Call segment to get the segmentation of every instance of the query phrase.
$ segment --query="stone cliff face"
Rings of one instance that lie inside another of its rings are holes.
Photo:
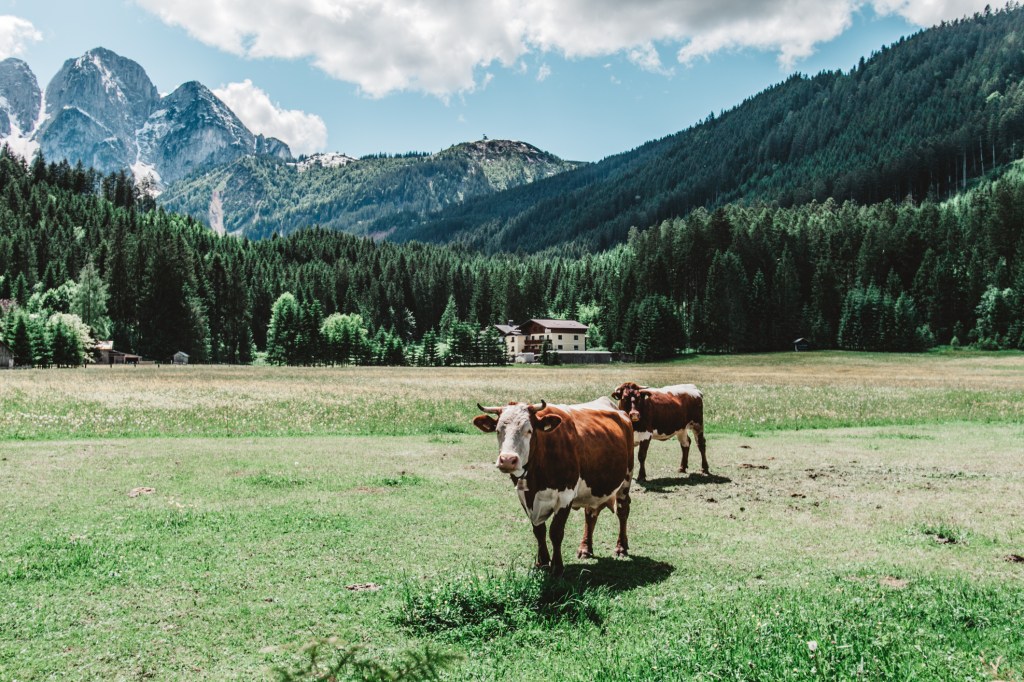
[[[35,76],[27,64],[19,59],[10,58],[0,61],[0,135],[9,135],[16,130],[21,132],[30,131],[38,119],[41,106],[42,94]]]
[[[157,108],[149,117],[139,136],[140,145],[148,162],[156,168],[165,182],[181,178],[200,168],[231,161],[240,157],[256,153],[256,138],[227,106],[202,84],[194,81],[184,84],[160,101]]]
[[[140,64],[98,47],[75,59],[68,60],[47,86],[43,100],[34,75],[22,61],[10,59],[0,63],[0,137],[19,138],[25,150],[40,149],[48,161],[66,159],[72,164],[80,162],[106,173],[131,169],[140,179],[149,176],[161,184],[172,182],[198,169],[235,160],[243,156],[260,154],[291,159],[290,149],[282,141],[255,135],[208,88],[197,82],[186,83],[167,96],[162,98]],[[42,101],[45,105],[45,116],[36,128]]]

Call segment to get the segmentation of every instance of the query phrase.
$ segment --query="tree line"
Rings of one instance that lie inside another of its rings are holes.
[[[280,363],[456,364],[500,361],[496,336],[480,331],[492,323],[536,317],[565,317],[591,324],[588,346],[635,353],[640,360],[661,359],[688,347],[710,353],[785,350],[796,337],[808,337],[816,347],[867,350],[919,350],[938,343],[973,344],[988,348],[1024,348],[1024,175],[1019,166],[948,201],[886,201],[872,205],[827,200],[794,207],[729,205],[666,220],[645,230],[632,229],[627,242],[597,254],[483,254],[452,246],[381,242],[316,228],[260,241],[216,235],[198,221],[154,207],[125,174],[102,178],[89,171],[35,159],[30,165],[6,150],[0,152],[0,303],[2,336],[20,358],[36,364],[77,364],[92,339],[113,338],[116,348],[161,361],[182,350],[195,362],[248,363],[262,357]]]

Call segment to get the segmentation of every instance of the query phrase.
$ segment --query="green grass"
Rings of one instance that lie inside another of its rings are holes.
[[[657,386],[685,382],[695,383],[705,392],[707,428],[722,433],[949,422],[1024,423],[1024,354],[963,352],[904,355],[824,352],[736,356],[696,357],[660,365],[620,365],[595,367],[415,368],[143,367],[94,367],[83,370],[30,370],[5,373],[0,384],[0,440],[91,438],[324,436],[329,435],[427,435],[439,438],[471,432],[478,401],[488,405],[511,400],[578,402],[609,394],[620,383],[630,379]]]
[[[314,402],[301,389],[337,400],[354,391],[368,429],[383,400],[408,412],[438,391],[449,404],[532,394],[538,385],[558,396],[609,383],[617,370],[514,371],[416,374],[428,384],[407,384],[410,370],[334,370],[327,378],[347,382],[335,391],[311,371],[214,368],[211,375],[175,373],[169,383],[141,373],[54,372],[112,409],[116,393],[109,382],[127,377],[135,406],[152,411],[171,437],[62,438],[46,424],[0,445],[0,680],[275,679],[277,670],[302,671],[315,641],[324,659],[351,663],[349,670],[413,666],[425,650],[451,656],[442,675],[450,680],[802,680],[807,679],[1024,680],[1024,565],[1006,559],[1024,553],[1024,470],[1020,465],[1024,426],[1002,415],[1019,409],[1021,377],[1005,370],[1019,355],[953,355],[912,357],[835,355],[832,362],[774,357],[702,360],[627,370],[647,373],[642,382],[699,375],[709,397],[757,395],[761,385],[809,395],[801,404],[807,411],[841,393],[890,379],[892,424],[844,427],[707,429],[712,477],[678,475],[676,443],[653,443],[648,461],[650,482],[633,486],[629,558],[613,559],[617,523],[607,510],[597,523],[594,559],[576,560],[583,514],[571,514],[565,540],[565,580],[533,572],[534,537],[506,477],[493,470],[494,436],[429,429],[417,435],[190,436],[164,413],[182,396],[208,410],[243,393],[284,401],[286,422]],[[958,385],[1002,396],[954,422],[911,410],[922,390],[954,391]],[[40,374],[17,372],[0,376],[3,391],[19,390],[44,404]],[[467,425],[475,409],[439,421]],[[377,380],[374,402],[360,381]],[[70,384],[53,397],[58,402],[77,390]],[[756,416],[759,402],[734,408]]]

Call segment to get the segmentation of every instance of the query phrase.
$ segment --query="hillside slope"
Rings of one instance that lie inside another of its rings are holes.
[[[1022,155],[1024,142],[1024,9],[1009,9],[931,28],[882,50],[847,72],[824,72],[813,77],[795,75],[722,114],[686,130],[584,168],[491,197],[478,198],[439,212],[424,220],[418,215],[396,215],[381,219],[371,230],[399,240],[458,241],[490,251],[517,250],[535,251],[571,242],[596,250],[624,240],[631,226],[646,227],[695,209],[737,202],[777,202],[785,207],[828,198],[873,203],[887,199],[946,197],[965,187],[967,181]]]
[[[303,227],[316,225],[353,233],[387,237],[370,229],[374,221],[401,211],[416,218],[476,196],[487,196],[579,167],[579,163],[564,161],[527,143],[504,140],[484,140],[456,145],[436,154],[384,155],[356,159],[338,154],[319,154],[292,164],[267,157],[246,157],[173,184],[159,199],[167,209],[184,213],[209,223],[216,231],[261,238],[275,233],[286,234]]]

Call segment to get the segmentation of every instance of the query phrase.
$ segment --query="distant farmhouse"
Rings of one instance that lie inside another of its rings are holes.
[[[611,354],[606,351],[589,351],[587,347],[587,336],[588,326],[574,320],[565,320],[534,318],[516,325],[511,319],[507,324],[493,325],[503,340],[509,359],[516,362],[533,362],[539,359],[546,342],[550,344],[548,348],[550,353],[556,353],[559,363],[593,363],[610,362]]]
[[[124,352],[113,349],[113,340],[101,340],[96,342],[94,349],[94,359],[97,364],[106,364],[110,365],[119,364],[131,364],[137,366],[141,358],[137,355]]]

